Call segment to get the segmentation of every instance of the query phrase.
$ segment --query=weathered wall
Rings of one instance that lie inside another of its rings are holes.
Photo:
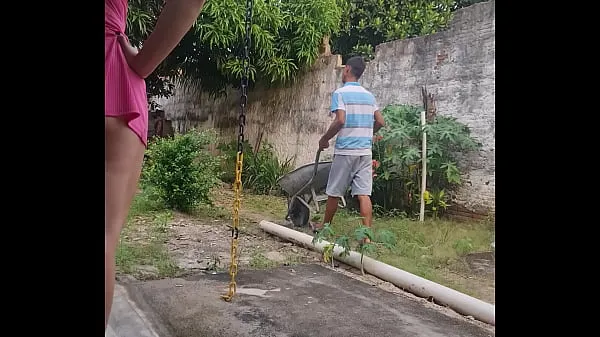
[[[465,176],[465,184],[454,203],[461,205],[472,211],[484,212],[488,209],[495,209],[495,19],[495,1],[490,1],[471,6],[456,12],[448,30],[428,36],[386,43],[377,46],[375,59],[370,62],[361,80],[363,85],[373,92],[381,106],[398,102],[418,105],[422,105],[421,86],[425,86],[429,92],[434,94],[438,114],[453,116],[470,127],[475,138],[484,145],[481,151],[470,159],[470,171]]]
[[[340,82],[340,72],[335,69],[341,65],[339,55],[322,56],[311,71],[286,88],[271,89],[259,88],[250,92],[246,123],[247,138],[255,148],[258,141],[271,143],[282,158],[295,157],[295,164],[299,166],[313,161],[320,136],[325,132],[330,121],[328,111],[331,93]],[[158,101],[164,108],[167,118],[173,121],[174,131],[185,131],[192,127],[201,128],[217,127],[223,137],[232,139],[237,131],[237,117],[239,113],[239,91],[229,89],[227,96],[214,100],[204,93],[199,94],[189,90],[178,89],[172,98]],[[331,149],[322,153],[322,158],[331,157]]]
[[[428,91],[434,94],[438,114],[454,116],[471,128],[473,136],[484,145],[482,151],[470,158],[471,170],[465,174],[465,183],[454,203],[471,211],[482,213],[495,208],[495,1],[488,1],[457,11],[448,29],[437,34],[405,40],[394,41],[377,46],[375,59],[369,63],[361,81],[363,85],[374,93],[381,107],[391,103],[422,104],[421,86],[426,86]],[[338,55],[321,57],[311,72],[301,78],[292,87],[276,89],[257,89],[251,92],[247,119],[249,139],[254,146],[259,139],[273,144],[282,157],[295,156],[297,166],[313,162],[318,140],[329,124],[328,110],[331,92],[339,87],[341,75]],[[206,95],[178,89],[172,99],[159,101],[164,107],[167,119],[171,119],[175,130],[183,131],[191,127],[218,127],[226,138],[234,134],[239,99],[237,91],[228,92],[227,98],[212,100]],[[330,151],[323,155],[330,156]]]

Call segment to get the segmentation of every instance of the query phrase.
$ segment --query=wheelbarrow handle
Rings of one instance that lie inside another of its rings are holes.
[[[305,201],[298,197],[298,195],[308,187],[311,186],[311,185],[317,174],[318,170],[320,155],[322,149],[319,149],[316,154],[313,173],[312,176],[307,183],[298,190],[288,201],[288,211],[286,217],[286,219],[290,217],[290,213],[292,204],[293,204],[296,198],[299,198],[300,202],[307,208],[310,216],[310,210],[307,205]]]
[[[322,151],[322,149],[319,149],[316,153],[314,168],[313,173],[313,179],[316,176],[318,169],[319,162],[320,158],[320,154]]]

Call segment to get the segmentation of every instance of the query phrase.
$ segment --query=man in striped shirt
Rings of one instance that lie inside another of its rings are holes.
[[[344,196],[349,186],[351,186],[351,194],[358,198],[363,224],[370,228],[372,224],[372,206],[370,198],[372,190],[372,144],[373,134],[386,124],[376,102],[375,97],[357,82],[365,70],[365,63],[362,57],[357,56],[349,59],[346,64],[342,74],[343,86],[332,93],[330,112],[335,116],[328,130],[319,141],[319,149],[322,150],[329,147],[329,140],[337,135],[334,151],[334,156],[328,180],[326,191],[328,197],[323,221],[320,225],[311,224],[315,232],[322,228],[325,223],[331,223],[337,209],[339,197]]]

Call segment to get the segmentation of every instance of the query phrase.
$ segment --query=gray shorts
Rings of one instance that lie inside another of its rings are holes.
[[[334,197],[343,197],[351,183],[351,191],[352,196],[361,195],[366,195],[370,196],[372,191],[372,155],[357,156],[347,155],[334,155],[329,176],[326,191],[326,195]]]

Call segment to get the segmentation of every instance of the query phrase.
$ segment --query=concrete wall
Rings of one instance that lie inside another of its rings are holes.
[[[377,46],[375,59],[369,63],[361,80],[362,84],[374,93],[381,107],[391,103],[405,103],[422,105],[421,86],[426,86],[428,91],[434,95],[438,114],[454,116],[471,128],[473,136],[483,144],[483,150],[467,159],[471,170],[465,173],[465,183],[456,197],[454,212],[460,216],[471,212],[482,214],[495,210],[495,1],[490,1],[471,6],[456,12],[451,23],[446,31],[422,37],[385,43]],[[330,121],[328,114],[331,92],[340,86],[340,73],[339,55],[322,56],[310,72],[288,88],[270,89],[259,88],[251,92],[247,121],[249,138],[254,146],[258,140],[271,142],[283,159],[289,156],[296,156],[296,166],[312,162],[319,138],[327,128]],[[227,98],[212,100],[207,95],[187,91],[180,88],[171,99],[158,101],[163,105],[167,118],[172,120],[175,131],[183,131],[191,127],[217,127],[225,138],[234,135],[239,102],[238,91],[229,91]],[[331,155],[330,151],[324,154],[325,158]]]
[[[421,86],[426,86],[428,92],[434,94],[438,114],[453,116],[470,127],[474,137],[484,145],[482,151],[468,159],[470,170],[465,176],[465,184],[454,203],[480,213],[495,209],[495,13],[495,1],[489,1],[471,6],[456,12],[452,22],[446,31],[423,37],[385,43],[377,46],[374,60],[370,62],[361,80],[363,85],[373,92],[381,106],[398,102],[418,105],[422,105]],[[461,213],[459,209],[455,209],[456,213]]]
[[[331,93],[340,83],[341,74],[336,68],[341,66],[341,58],[337,55],[321,56],[310,72],[297,79],[297,82],[285,88],[270,89],[266,88],[258,88],[250,92],[247,113],[247,123],[246,132],[251,144],[255,147],[258,141],[271,143],[279,154],[282,161],[288,157],[295,157],[295,165],[302,165],[313,161],[320,137],[326,130],[330,121],[328,111]],[[224,138],[233,138],[237,131],[239,108],[239,91],[229,89],[227,96],[213,100],[208,94],[195,92],[191,89],[178,89],[169,100],[157,100],[164,108],[167,118],[173,121],[174,131],[185,131],[192,127],[201,128],[217,127]],[[331,156],[331,149],[322,154],[322,159]]]

